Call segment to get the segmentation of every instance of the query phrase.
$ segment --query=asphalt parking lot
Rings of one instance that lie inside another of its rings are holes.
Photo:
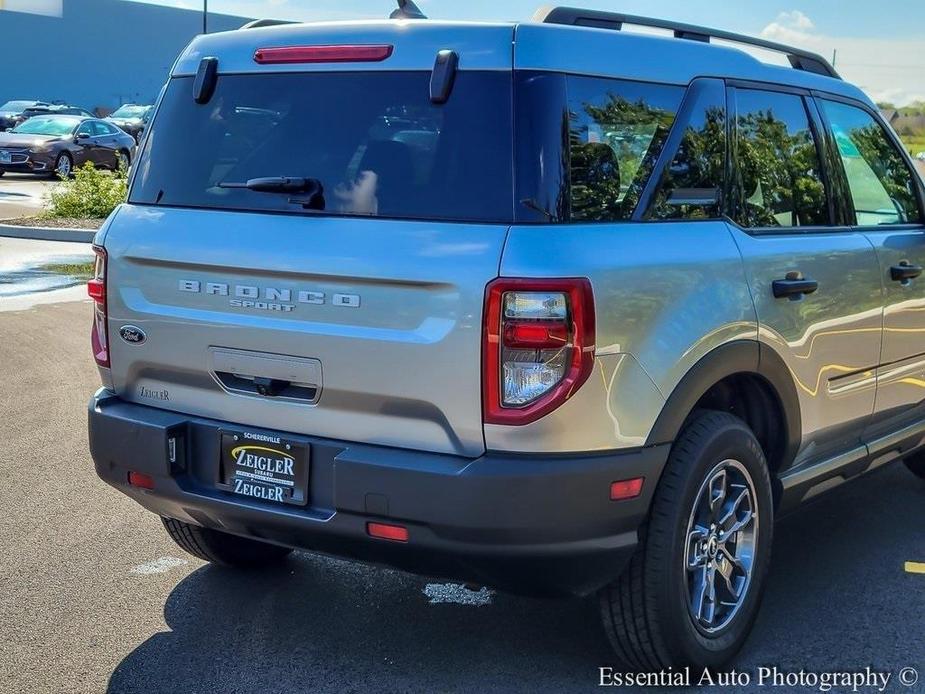
[[[59,182],[57,180],[32,175],[7,173],[0,180],[0,220],[34,215],[41,211],[47,192]]]
[[[37,692],[550,692],[593,691],[599,682],[598,667],[611,664],[593,601],[544,601],[466,590],[440,582],[298,552],[281,568],[266,573],[219,570],[185,555],[167,538],[157,519],[96,479],[86,445],[86,403],[98,380],[87,346],[91,306],[82,299],[11,311],[0,297],[0,501],[4,522],[0,560],[0,692]],[[925,668],[925,575],[904,572],[905,561],[925,562],[925,535],[922,531],[925,485],[899,465],[887,466],[860,482],[839,489],[778,523],[773,572],[759,623],[736,668],[745,673],[767,665],[794,671],[875,670],[894,673],[887,691],[925,691],[925,687],[904,688],[895,679],[903,667]],[[32,255],[50,247],[33,241]],[[777,691],[819,691],[785,686]],[[751,686],[721,691],[762,691]]]

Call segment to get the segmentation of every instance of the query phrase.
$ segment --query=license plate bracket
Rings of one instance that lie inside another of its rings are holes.
[[[221,457],[219,467],[219,487],[238,495],[260,501],[303,506],[307,504],[310,460],[310,447],[307,443],[295,441],[279,436],[242,430],[221,430]]]

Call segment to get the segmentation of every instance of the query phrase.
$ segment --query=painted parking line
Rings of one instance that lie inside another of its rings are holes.
[[[908,573],[925,574],[925,563],[911,562],[905,562],[905,571]]]

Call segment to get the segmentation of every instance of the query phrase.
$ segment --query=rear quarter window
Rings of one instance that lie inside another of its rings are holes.
[[[576,221],[619,221],[631,218],[670,130],[685,92],[683,87],[584,77],[570,76],[567,83],[568,99],[571,220]]]

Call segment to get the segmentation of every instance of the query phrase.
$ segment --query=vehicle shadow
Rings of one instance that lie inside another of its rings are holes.
[[[384,691],[471,692],[479,690],[518,691],[546,671],[575,682],[596,683],[597,666],[609,657],[593,601],[528,599],[494,594],[490,605],[432,604],[423,592],[427,579],[299,552],[279,569],[260,572],[237,571],[208,566],[196,570],[174,587],[163,612],[170,630],[150,637],[123,660],[110,677],[108,692],[124,694],[132,692],[345,692]]]
[[[157,634],[138,646],[114,669],[108,692],[347,692],[380,691],[448,692],[589,691],[598,684],[598,667],[612,662],[592,600],[534,600],[497,594],[489,605],[431,604],[422,590],[429,581],[406,574],[300,553],[280,568],[266,572],[240,572],[206,566],[192,573],[174,588],[164,608],[169,631]],[[833,492],[782,520],[776,527],[775,556],[764,605],[754,634],[736,663],[737,670],[755,673],[762,664],[824,672],[839,667],[855,670],[868,666],[887,669],[925,663],[925,644],[920,615],[925,602],[925,580],[902,572],[904,560],[925,560],[920,518],[925,505],[925,484],[896,464]]]

